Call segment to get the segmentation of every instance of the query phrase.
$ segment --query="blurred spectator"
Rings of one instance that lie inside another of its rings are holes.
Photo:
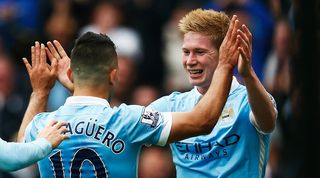
[[[281,163],[283,149],[285,142],[289,140],[287,139],[290,134],[291,120],[291,102],[289,97],[290,93],[290,81],[291,81],[289,73],[290,71],[289,66],[291,58],[292,36],[292,30],[287,20],[282,18],[277,21],[273,41],[273,48],[269,55],[265,66],[264,79],[264,84],[266,88],[274,97],[277,103],[278,114],[277,125],[276,129],[271,138],[270,151],[270,158],[268,164],[268,173],[271,178],[281,177],[284,171],[280,169]]]
[[[45,37],[45,40],[58,40],[62,46],[67,50],[65,51],[71,51],[72,45],[73,47],[73,42],[76,37],[78,28],[77,27],[77,22],[72,12],[71,0],[53,0],[52,3],[53,8],[51,13],[45,23],[44,33]]]
[[[273,15],[275,19],[279,18],[285,14],[288,14],[289,10],[290,10],[291,2],[290,0],[269,0],[267,5],[269,6],[270,11]]]
[[[11,140],[16,131],[18,131],[23,114],[26,107],[27,101],[26,96],[25,98],[24,93],[20,93],[17,89],[18,89],[16,84],[17,80],[16,70],[11,61],[9,57],[5,54],[1,53],[0,56],[0,134],[1,138],[7,141]]]
[[[121,55],[127,56],[134,60],[139,60],[142,58],[141,53],[142,47],[139,36],[137,32],[131,28],[123,26],[124,15],[123,14],[123,10],[118,2],[114,1],[99,1],[95,6],[93,10],[91,23],[80,30],[80,34],[82,34],[89,31],[97,33],[103,33],[108,35],[112,39],[115,44],[117,48],[117,52],[123,54]]]
[[[140,85],[136,87],[132,94],[131,104],[135,104],[144,106],[148,106],[150,103],[154,101],[160,97],[160,92],[157,88],[150,85]]]
[[[285,130],[288,115],[291,115],[287,112],[290,112],[290,101],[289,99],[291,82],[290,71],[291,50],[293,42],[292,39],[292,30],[287,20],[285,19],[280,19],[277,23],[275,30],[275,34],[273,40],[274,44],[272,52],[269,55],[265,68],[265,72],[264,84],[266,88],[274,97],[277,103],[278,113],[278,122],[282,128],[283,132],[286,132],[286,128]]]
[[[164,87],[167,92],[176,91],[185,91],[192,87],[189,82],[186,76],[186,72],[181,64],[182,64],[182,48],[181,50],[182,42],[182,35],[178,28],[178,24],[180,19],[187,13],[194,8],[194,5],[187,3],[182,3],[176,7],[173,11],[169,20],[164,27],[162,37],[163,35],[164,46],[163,55],[166,69]]]
[[[113,107],[123,102],[128,104],[133,89],[136,84],[137,79],[138,75],[138,66],[141,61],[142,57],[142,47],[139,36],[137,32],[131,28],[123,26],[124,16],[121,2],[115,1],[102,1],[97,2],[93,8],[92,17],[91,21],[89,25],[85,26],[80,30],[80,34],[90,31],[97,33],[103,33],[108,35],[112,39],[116,46],[118,55],[118,64],[119,68],[118,73],[118,82],[115,84],[114,93],[110,103]]]
[[[139,172],[139,178],[175,178],[175,169],[172,160],[172,156],[169,147],[158,147],[154,146],[149,148],[148,147],[144,147],[142,153],[140,157]]]
[[[291,57],[292,31],[292,30],[287,20],[282,19],[277,22],[275,29],[275,32],[273,42],[273,49],[269,55],[265,66],[265,70],[264,85],[266,86],[267,90],[276,95],[281,94],[287,95],[289,92],[290,81],[289,68],[289,64]]]
[[[128,103],[134,87],[136,83],[137,72],[136,65],[134,60],[125,56],[123,56],[120,54],[122,53],[118,54],[118,80],[114,87],[114,95],[112,96],[110,105],[113,106],[117,106],[122,103]]]

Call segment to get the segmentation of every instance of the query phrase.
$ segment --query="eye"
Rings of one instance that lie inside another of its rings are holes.
[[[197,51],[196,54],[200,56],[204,55],[205,53],[205,51]]]
[[[186,56],[187,56],[191,53],[188,51],[183,51],[183,55]]]

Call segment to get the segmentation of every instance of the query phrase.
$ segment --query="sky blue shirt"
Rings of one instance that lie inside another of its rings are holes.
[[[41,138],[29,143],[15,143],[11,142],[9,143],[1,139],[0,140],[0,169],[6,171],[12,171],[16,170],[21,169],[32,164],[48,155],[52,149],[51,145],[52,144],[43,138]]]
[[[137,177],[139,156],[142,145],[149,144],[165,145],[167,141],[171,127],[172,122],[170,113],[160,113],[148,110],[141,106],[127,105],[123,104],[118,107],[111,108],[106,100],[94,97],[74,96],[68,98],[63,106],[54,112],[38,114],[28,126],[26,132],[26,141],[30,141],[34,140],[37,133],[40,130],[46,125],[48,121],[53,119],[66,121],[68,124],[70,139],[66,140],[50,153],[49,156],[39,162],[40,173],[41,177],[51,178],[56,177],[60,178],[79,177],[84,177],[89,178],[93,177],[104,178],[106,177],[125,178]]]
[[[270,134],[265,134],[257,130],[251,121],[253,116],[248,101],[246,88],[238,83],[234,77],[230,92],[222,113],[216,125],[210,134],[194,137],[170,144],[177,173],[177,178],[194,178],[232,177],[236,178],[243,177],[253,178],[258,177],[264,177],[268,154],[269,140]],[[154,102],[148,107],[161,112],[174,112],[191,111],[194,106],[198,103],[202,96],[195,87],[191,91],[183,93],[175,92],[168,96],[162,97]]]

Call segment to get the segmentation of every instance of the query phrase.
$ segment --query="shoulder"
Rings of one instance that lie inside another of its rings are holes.
[[[150,104],[148,107],[150,107],[155,110],[163,112],[167,112],[184,111],[188,111],[194,107],[197,102],[201,99],[202,95],[198,92],[196,88],[195,88],[191,90],[190,91],[181,93],[179,92],[174,92],[167,96],[161,98]]]
[[[120,106],[112,108],[117,115],[121,115],[121,118],[126,118],[127,122],[129,119],[127,118],[133,118],[135,120],[136,118],[140,118],[143,113],[146,107],[138,105],[133,105],[121,104]]]
[[[55,112],[41,112],[43,113],[38,113],[38,114],[34,116],[33,120],[29,123],[28,127],[30,127],[30,132],[40,130],[45,127],[45,126],[48,122],[49,120],[54,119],[56,118],[53,117]]]
[[[25,138],[24,138],[26,142],[29,142],[35,140],[40,129],[41,131],[44,128],[48,121],[48,115],[51,113],[45,112],[42,113],[38,113],[28,125],[25,132]]]
[[[114,109],[122,112],[131,111],[137,111],[142,110],[146,107],[139,105],[133,105],[121,104],[120,106],[112,108]]]
[[[44,112],[36,114],[31,122],[32,125],[35,126],[40,124],[46,121],[47,119],[50,114],[49,112]]]
[[[33,120],[34,123],[42,123],[46,122],[52,118],[53,120],[54,118],[53,119],[54,115],[55,117],[56,111],[52,111],[54,112],[45,112],[39,113],[36,115],[35,116]]]
[[[189,100],[193,98],[197,98],[198,97],[196,93],[193,88],[193,90],[192,90],[185,92],[180,92],[176,91],[166,96],[164,96],[156,100],[149,105],[152,106],[161,104],[165,105],[169,105],[177,103],[182,102],[187,99]]]

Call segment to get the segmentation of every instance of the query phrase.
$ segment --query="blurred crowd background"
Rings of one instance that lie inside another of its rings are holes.
[[[8,141],[14,141],[30,96],[31,88],[28,76],[22,61],[22,57],[30,58],[30,48],[36,40],[42,43],[53,40],[58,40],[69,54],[76,38],[83,33],[90,31],[105,33],[116,43],[119,59],[119,82],[111,102],[111,106],[116,106],[120,103],[147,105],[154,100],[173,91],[186,91],[193,87],[189,84],[181,62],[181,49],[182,39],[177,26],[181,17],[191,10],[197,8],[209,8],[219,11],[224,11],[231,16],[235,14],[239,16],[240,22],[246,24],[250,29],[253,35],[253,66],[258,76],[266,88],[276,98],[279,115],[276,128],[272,135],[270,147],[270,156],[266,174],[266,178],[289,177],[294,177],[295,169],[301,164],[298,159],[292,159],[289,148],[294,147],[294,134],[297,130],[293,121],[294,116],[293,112],[299,108],[298,103],[301,93],[293,87],[292,69],[293,49],[297,49],[293,36],[295,29],[294,8],[292,0],[113,0],[96,1],[90,0],[0,0],[0,137]],[[171,158],[169,148],[152,147],[143,149],[140,165],[139,178],[175,178],[175,171]],[[49,111],[56,110],[70,94],[58,81],[50,94],[48,107]],[[10,173],[0,173],[0,178],[31,178],[38,177],[36,164],[25,169]]]

